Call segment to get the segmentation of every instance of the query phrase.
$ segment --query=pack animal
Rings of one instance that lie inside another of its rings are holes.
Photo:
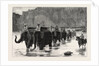
[[[82,45],[82,50],[85,45],[86,47],[87,39],[83,39],[79,37],[76,37],[77,42],[78,40],[79,49]]]
[[[25,41],[26,49],[27,54],[29,52],[29,48],[34,44],[34,46],[33,51],[36,47],[36,44],[34,43],[35,41],[34,32],[31,32],[32,27],[31,29],[30,27],[27,31],[22,32],[19,40],[17,40],[17,36],[15,34],[15,42],[18,43],[22,43],[20,42]],[[33,27],[33,29],[34,29],[34,28]]]

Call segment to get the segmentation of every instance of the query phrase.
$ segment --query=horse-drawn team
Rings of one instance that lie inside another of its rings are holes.
[[[76,37],[76,33],[76,31],[74,30],[67,30],[66,32],[65,28],[62,28],[61,31],[59,30],[58,26],[54,27],[54,29],[53,31],[51,26],[50,28],[52,29],[50,31],[48,27],[40,27],[39,23],[36,28],[34,27],[27,27],[25,24],[25,29],[24,30],[21,34],[21,36],[19,40],[17,42],[17,37],[15,34],[15,42],[17,43],[21,43],[19,42],[25,41],[26,48],[28,48],[26,50],[27,54],[30,50],[30,47],[32,47],[33,44],[34,46],[33,50],[32,48],[31,51],[33,51],[37,46],[39,49],[40,50],[44,50],[44,47],[47,45],[49,45],[49,49],[52,49],[53,45],[55,47],[60,46],[60,42],[63,42],[61,43],[65,44],[65,41],[71,41],[71,39],[75,38],[75,36],[77,41],[78,39],[78,43],[79,47],[82,45],[84,45],[88,42],[86,41],[88,40],[84,39],[84,35],[83,34],[79,37]]]

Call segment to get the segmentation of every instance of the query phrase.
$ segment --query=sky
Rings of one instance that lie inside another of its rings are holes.
[[[14,7],[13,10],[13,12],[18,14],[22,15],[23,10],[24,11],[27,11],[32,9],[32,10],[36,8],[34,7]]]

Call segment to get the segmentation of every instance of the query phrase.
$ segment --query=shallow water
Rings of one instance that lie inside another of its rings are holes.
[[[18,57],[83,57],[81,56],[86,57],[87,55],[86,56],[87,52],[86,54],[87,49],[83,48],[85,49],[79,49],[78,44],[78,42],[74,39],[71,40],[71,42],[67,42],[66,40],[65,44],[60,43],[60,46],[58,47],[53,47],[51,51],[50,52],[48,46],[45,47],[46,52],[42,51],[44,52],[39,51],[37,47],[34,51],[28,53],[27,55],[26,53],[26,49],[24,41],[18,44],[17,45],[14,41],[15,37],[16,34],[18,38],[17,39],[21,38],[20,37],[20,33],[15,33],[17,32],[13,33],[13,45],[12,43],[13,47],[13,51],[11,52],[13,52],[13,56]],[[69,56],[64,55],[65,51],[66,52],[69,51],[73,52],[73,54]],[[77,35],[78,36],[82,33],[80,32],[78,32]],[[86,37],[86,34],[83,35]]]

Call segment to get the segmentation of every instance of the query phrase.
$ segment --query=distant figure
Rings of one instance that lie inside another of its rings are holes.
[[[74,36],[76,36],[76,32],[77,31],[73,30]]]
[[[37,24],[36,30],[39,31],[40,31],[40,24]]]
[[[62,38],[65,42],[66,39],[66,36],[67,34],[65,30],[65,27],[62,31]]]
[[[67,32],[67,41],[71,41],[72,36],[71,35],[71,31],[69,29]]]
[[[42,27],[45,27],[45,23],[46,22],[42,21]]]
[[[23,32],[28,30],[28,27],[25,23],[24,26]]]
[[[75,38],[76,34],[76,31],[74,30],[72,30],[72,38]]]
[[[84,39],[84,35],[82,33],[80,37],[82,39]]]

